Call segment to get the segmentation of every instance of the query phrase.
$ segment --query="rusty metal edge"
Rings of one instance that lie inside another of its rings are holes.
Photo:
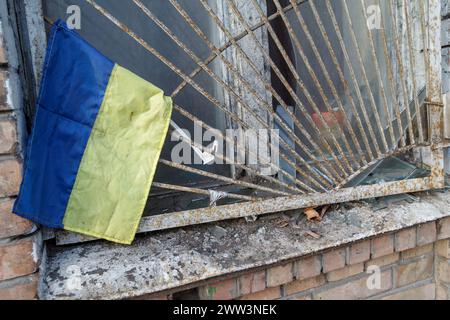
[[[142,218],[141,222],[138,229],[138,233],[142,233],[158,231],[195,225],[254,216],[260,216],[266,214],[302,209],[314,206],[327,205],[380,197],[411,192],[418,192],[444,188],[443,180],[440,175],[431,175],[431,177],[374,185],[346,188],[328,193],[320,193],[282,197],[254,202],[239,203],[235,204],[170,213],[146,217]],[[56,234],[56,241],[57,245],[64,245],[96,240],[98,239],[64,231],[58,231]]]

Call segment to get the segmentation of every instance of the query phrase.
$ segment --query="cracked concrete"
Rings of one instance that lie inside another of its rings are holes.
[[[418,202],[396,204],[382,210],[374,211],[365,203],[352,203],[334,207],[332,211],[328,212],[321,223],[308,222],[300,212],[290,212],[283,215],[273,215],[264,217],[252,223],[247,223],[244,219],[220,223],[220,229],[214,224],[204,225],[143,235],[138,237],[132,246],[121,246],[101,241],[67,247],[48,247],[47,270],[42,276],[41,299],[121,299],[160,291],[191,284],[214,277],[269,265],[307,255],[360,240],[449,216],[450,197],[448,193],[418,194]],[[321,236],[318,240],[305,234],[309,230]],[[81,286],[74,289],[70,286],[75,281],[81,281]]]

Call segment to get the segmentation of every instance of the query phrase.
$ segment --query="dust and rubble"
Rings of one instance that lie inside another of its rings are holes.
[[[41,297],[45,299],[115,299],[131,297],[189,285],[207,279],[223,275],[266,266],[282,261],[296,258],[377,235],[394,231],[414,225],[438,219],[449,215],[450,195],[446,193],[421,194],[416,195],[417,201],[410,203],[406,201],[375,211],[370,203],[358,202],[332,206],[323,217],[321,222],[309,221],[302,211],[287,212],[281,215],[270,215],[262,217],[254,222],[248,222],[244,219],[140,235],[132,246],[121,246],[101,241],[66,247],[49,246],[47,250],[49,254],[41,283]],[[73,289],[70,285],[74,277],[81,281],[81,287]]]

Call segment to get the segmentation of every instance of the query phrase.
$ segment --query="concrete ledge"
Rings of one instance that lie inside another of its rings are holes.
[[[393,205],[386,209],[374,211],[367,205],[360,203],[349,204],[328,213],[320,224],[308,222],[304,219],[294,225],[287,225],[283,221],[293,216],[302,217],[299,213],[292,213],[265,217],[253,223],[247,223],[242,220],[206,225],[150,234],[138,237],[132,246],[120,246],[103,242],[88,243],[70,247],[49,247],[45,274],[41,275],[40,299],[123,299],[197,284],[203,281],[243,273],[326,251],[334,248],[441,219],[450,215],[450,194],[446,193],[418,194],[420,201]],[[308,230],[320,235],[319,239],[307,235]]]

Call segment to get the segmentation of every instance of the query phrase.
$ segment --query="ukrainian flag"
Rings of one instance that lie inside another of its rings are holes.
[[[13,210],[16,214],[48,227],[60,228],[129,245],[133,240],[146,203],[160,154],[167,132],[172,110],[172,100],[164,96],[162,90],[109,60],[91,46],[76,33],[68,28],[64,22],[57,21],[51,31],[33,129],[27,149],[23,182]]]

